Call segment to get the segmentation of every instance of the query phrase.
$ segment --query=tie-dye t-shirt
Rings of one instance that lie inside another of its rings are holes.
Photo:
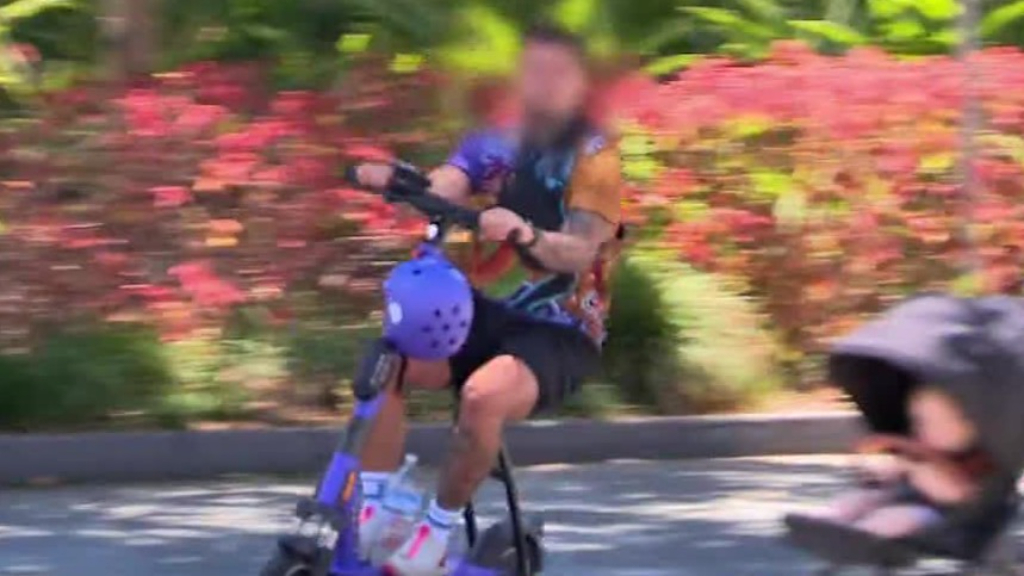
[[[447,162],[468,174],[473,188],[481,198],[513,210],[540,228],[551,231],[560,230],[568,211],[578,209],[596,213],[616,226],[621,222],[621,194],[622,182],[619,153],[616,145],[597,132],[586,132],[572,145],[560,150],[532,151],[519,150],[514,134],[498,131],[484,131],[467,136]],[[569,274],[531,271],[518,264],[513,250],[507,246],[498,248],[492,255],[486,281],[517,273],[523,280],[510,293],[493,295],[502,297],[508,305],[541,319],[579,327],[600,343],[604,338],[609,296],[606,283],[621,243],[617,239],[606,245],[592,268],[577,274]]]

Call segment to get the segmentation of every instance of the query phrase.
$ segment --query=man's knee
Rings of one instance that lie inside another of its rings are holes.
[[[531,370],[520,359],[507,355],[502,355],[491,360],[475,372],[466,383],[461,392],[460,409],[462,419],[470,421],[489,421],[493,423],[501,423],[511,419],[525,418],[530,412],[537,401],[538,393],[537,381]]]

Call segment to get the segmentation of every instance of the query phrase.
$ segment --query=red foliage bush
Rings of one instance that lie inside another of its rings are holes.
[[[171,337],[216,324],[238,302],[281,303],[283,296],[296,289],[334,290],[342,300],[374,287],[381,268],[373,264],[403,231],[416,231],[418,221],[339,181],[340,165],[355,158],[404,156],[422,159],[446,140],[433,96],[441,83],[434,74],[389,75],[381,63],[369,59],[348,72],[340,88],[319,93],[268,91],[259,66],[194,65],[108,99],[101,88],[81,88],[52,96],[40,117],[3,124],[0,137],[0,323],[7,338],[21,339],[37,326],[83,314],[142,317],[159,323]],[[963,66],[950,58],[899,59],[866,48],[839,58],[819,56],[798,44],[784,43],[762,65],[748,66],[711,58],[664,85],[638,76],[624,79],[594,104],[616,110],[627,126],[626,165],[651,178],[628,190],[627,215],[663,224],[660,239],[693,264],[741,279],[793,351],[812,351],[826,338],[902,293],[947,285],[960,276],[969,248],[957,231],[967,209],[977,223],[971,230],[992,291],[1016,286],[1024,231],[1024,55],[1014,50],[988,50],[973,59],[979,81],[969,89],[983,104],[985,124],[973,169],[979,185],[966,204],[958,175],[959,124],[965,91]]]
[[[321,93],[285,92],[268,96],[256,70],[201,63],[111,97],[104,87],[83,87],[50,96],[41,116],[1,126],[6,151],[0,163],[0,322],[6,342],[24,341],[34,328],[84,315],[139,318],[158,323],[171,338],[217,324],[234,304],[250,301],[278,302],[292,288],[327,289],[346,294],[363,293],[380,271],[372,262],[395,243],[359,241],[368,236],[393,238],[418,229],[418,222],[370,195],[349,189],[340,179],[342,165],[357,158],[386,158],[411,146],[421,149],[432,143],[419,127],[430,121],[433,80],[427,75],[386,75],[374,62],[350,72],[351,80],[338,89]]]
[[[691,263],[743,279],[751,294],[762,300],[772,325],[796,351],[814,350],[821,342],[897,296],[922,289],[946,287],[962,274],[972,248],[959,233],[966,213],[977,223],[970,230],[985,269],[986,290],[1016,289],[1021,272],[1017,255],[1024,241],[1024,53],[998,48],[977,54],[971,62],[978,82],[966,89],[964,65],[948,57],[902,60],[871,49],[855,50],[841,58],[816,55],[798,44],[784,43],[764,65],[748,66],[717,59],[698,64],[674,81],[620,97],[619,113],[641,126],[654,148],[647,154],[663,167],[637,202],[668,221],[662,238]],[[959,178],[960,122],[966,91],[981,102],[984,119],[973,170],[978,185],[966,197]]]

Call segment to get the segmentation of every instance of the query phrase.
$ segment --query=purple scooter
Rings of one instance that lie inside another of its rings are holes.
[[[405,369],[405,358],[442,359],[451,356],[466,341],[473,312],[471,287],[467,279],[445,257],[440,247],[448,228],[455,225],[474,230],[479,226],[479,212],[456,205],[428,192],[430,181],[421,173],[407,164],[397,164],[395,173],[384,194],[386,201],[410,205],[431,219],[425,239],[414,258],[395,267],[383,286],[386,299],[384,336],[369,345],[353,384],[356,408],[314,496],[300,501],[295,512],[300,524],[296,532],[280,538],[274,555],[261,571],[259,576],[385,576],[383,570],[358,557],[358,524],[362,498],[358,455],[380,407],[383,387]],[[541,572],[543,560],[543,521],[540,516],[522,515],[507,449],[502,448],[492,476],[504,485],[509,513],[508,517],[479,534],[473,504],[464,510],[468,554],[449,572],[450,576],[532,576]],[[353,168],[346,172],[347,179],[357,185]]]

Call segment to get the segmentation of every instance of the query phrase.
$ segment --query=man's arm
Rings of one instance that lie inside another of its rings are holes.
[[[468,202],[471,195],[471,182],[466,173],[454,166],[445,164],[431,171],[428,175],[431,185],[431,192],[453,202],[464,205]],[[395,169],[390,164],[369,163],[357,167],[356,176],[361,184],[375,189],[382,190],[386,187]]]
[[[528,251],[550,270],[556,272],[573,273],[583,271],[593,265],[602,246],[614,237],[617,226],[596,212],[578,208],[570,210],[566,216],[565,222],[560,232],[541,232],[539,239]]]
[[[431,171],[428,175],[431,182],[431,192],[450,201],[464,206],[469,203],[471,196],[471,180],[465,172],[454,166],[446,164]]]
[[[620,204],[622,183],[620,159],[617,146],[606,146],[603,137],[592,141],[582,153],[571,176],[567,192],[567,212],[561,232],[542,232],[536,244],[530,249],[530,253],[550,270],[557,272],[580,272],[592,266],[604,244],[614,238],[621,216]]]

